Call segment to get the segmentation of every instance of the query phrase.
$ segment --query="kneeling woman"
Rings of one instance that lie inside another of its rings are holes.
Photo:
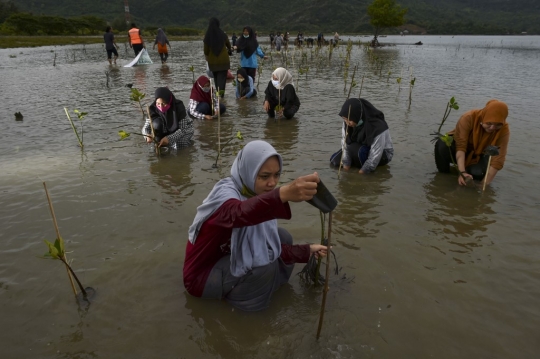
[[[454,140],[450,148],[439,138],[435,145],[435,158],[437,167],[440,172],[446,173],[450,172],[450,165],[452,161],[451,152],[457,163],[458,169],[464,176],[458,176],[458,184],[467,185],[466,180],[470,178],[477,180],[484,180],[487,184],[491,183],[498,171],[502,169],[504,165],[510,134],[509,127],[506,121],[508,114],[508,108],[505,103],[497,100],[490,100],[483,109],[471,110],[462,115],[458,121],[454,130],[450,132]],[[499,155],[492,156],[487,178],[484,178],[486,173],[489,160],[489,156],[482,154],[489,145],[499,147]]]
[[[265,95],[264,110],[268,113],[269,117],[274,118],[277,111],[278,117],[284,115],[287,119],[291,119],[299,109],[300,103],[298,96],[297,96],[294,88],[292,75],[285,68],[279,67],[272,74],[272,78],[265,91]],[[281,106],[276,112],[276,106]]]
[[[317,244],[293,245],[291,235],[285,230],[277,226],[277,219],[291,219],[291,212],[288,202],[299,202],[311,199],[316,193],[316,189],[319,179],[316,173],[299,178],[289,184],[276,188],[282,169],[282,158],[271,145],[263,141],[251,141],[239,152],[231,168],[231,176],[218,182],[198,209],[193,223],[189,229],[189,240],[187,244],[183,273],[185,287],[190,294],[197,297],[225,299],[236,308],[247,311],[256,311],[268,307],[272,293],[289,280],[295,263],[306,263],[311,255],[326,256],[327,247]]]
[[[190,96],[189,107],[189,114],[193,117],[199,119],[212,119],[216,117],[218,112],[222,115],[226,110],[224,103],[220,103],[218,108],[218,100],[215,94],[215,89],[211,88],[210,78],[201,75],[193,85]]]
[[[147,119],[142,130],[142,135],[152,135],[150,122],[151,120],[155,135],[159,146],[169,146],[173,148],[178,148],[187,146],[191,144],[191,139],[194,133],[193,120],[187,116],[185,107],[182,101],[175,98],[171,91],[165,87],[156,88],[154,101],[149,107],[149,115],[150,119]],[[146,142],[151,143],[153,138],[146,136]]]
[[[393,146],[388,126],[384,118],[384,114],[373,106],[371,103],[364,99],[358,99],[354,98],[345,101],[339,114],[343,118],[344,122],[342,132],[345,150],[342,156],[338,156],[339,152],[332,156],[331,161],[332,165],[339,166],[341,158],[343,165],[343,169],[347,170],[352,166],[360,168],[359,173],[369,173],[374,171],[379,166],[385,165],[391,161],[394,153]]]
[[[237,72],[236,98],[241,100],[250,98],[256,96],[257,92],[254,86],[253,77],[249,76],[247,72],[244,68],[240,68]]]

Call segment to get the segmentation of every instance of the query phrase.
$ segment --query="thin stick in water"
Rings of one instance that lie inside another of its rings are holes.
[[[327,295],[329,288],[328,284],[329,280],[330,266],[330,260],[329,256],[331,249],[331,240],[332,218],[332,212],[329,213],[328,234],[327,252],[326,265],[326,274],[324,287],[323,292],[323,296],[321,306],[320,315],[317,333],[316,338],[318,340],[320,336],[321,331],[324,317],[325,308]]]
[[[489,156],[487,168],[485,177],[484,178],[483,190],[484,192],[486,187],[488,175],[489,174],[490,164],[492,156]]]

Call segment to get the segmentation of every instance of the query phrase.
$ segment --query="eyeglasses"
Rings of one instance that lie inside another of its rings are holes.
[[[498,128],[498,129],[502,128],[504,124],[502,123],[491,123],[490,122],[482,124],[485,125],[487,127],[491,127]]]

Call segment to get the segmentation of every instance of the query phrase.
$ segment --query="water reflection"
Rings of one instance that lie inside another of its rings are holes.
[[[165,64],[161,66],[159,70],[159,77],[165,85],[161,85],[163,86],[167,86],[168,87],[172,82],[172,73],[169,66]]]
[[[445,174],[436,173],[432,180],[424,185],[426,197],[432,205],[431,209],[425,213],[425,220],[435,225],[429,231],[432,235],[433,242],[429,246],[445,255],[447,251],[456,254],[465,254],[469,257],[473,250],[484,245],[489,245],[487,233],[489,225],[493,224],[497,221],[491,216],[495,214],[491,207],[495,199],[495,192],[488,187],[484,193],[471,188],[458,187],[456,177]],[[465,259],[454,257],[455,261],[462,264]]]
[[[193,194],[194,190],[194,186],[192,182],[191,164],[193,161],[193,155],[195,150],[193,146],[179,149],[158,157],[150,163],[149,171],[153,176],[155,183],[159,185],[164,191],[165,196],[162,196],[161,205],[168,209],[174,209],[183,203],[187,198]]]
[[[248,359],[259,357],[283,357],[284,351],[296,352],[308,335],[311,339],[315,333],[320,305],[320,290],[303,289],[298,294],[290,284],[286,284],[274,293],[270,306],[267,310],[260,312],[244,312],[232,309],[229,304],[224,301],[211,300],[193,297],[185,292],[185,306],[197,327],[193,328],[191,338],[199,347],[202,353],[209,353],[223,358]],[[298,281],[297,277],[293,276],[290,281]]]
[[[337,197],[339,204],[334,211],[335,233],[339,234],[338,238],[345,238],[345,241],[337,241],[348,249],[358,249],[358,245],[354,243],[357,238],[376,238],[380,231],[380,227],[387,223],[379,221],[381,213],[380,208],[380,196],[390,192],[391,188],[389,184],[392,177],[389,166],[378,167],[375,173],[367,175],[361,175],[357,173],[357,169],[353,168],[347,172],[342,171],[341,178],[337,183]],[[343,236],[347,233],[354,236]]]
[[[294,155],[298,144],[299,124],[298,120],[294,119],[289,120],[283,119],[276,120],[271,118],[268,118],[265,126],[263,139],[272,145],[282,156],[285,163],[291,163],[298,158]]]

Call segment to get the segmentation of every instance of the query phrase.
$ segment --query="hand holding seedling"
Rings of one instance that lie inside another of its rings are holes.
[[[317,192],[317,184],[320,180],[317,172],[313,172],[315,173],[305,176],[299,177],[292,182],[281,187],[280,188],[280,197],[283,203],[288,202],[299,202],[306,201],[312,199]]]
[[[265,101],[263,105],[264,110],[267,112],[270,110],[270,103],[267,101]]]
[[[169,143],[169,141],[167,137],[166,136],[159,142],[158,147],[167,146]]]
[[[461,172],[461,176],[458,177],[458,184],[463,186],[467,186],[470,181],[473,181],[473,176],[465,172]]]
[[[310,254],[314,255],[316,259],[323,257],[326,257],[327,253],[327,246],[322,245],[318,244],[310,244]]]

